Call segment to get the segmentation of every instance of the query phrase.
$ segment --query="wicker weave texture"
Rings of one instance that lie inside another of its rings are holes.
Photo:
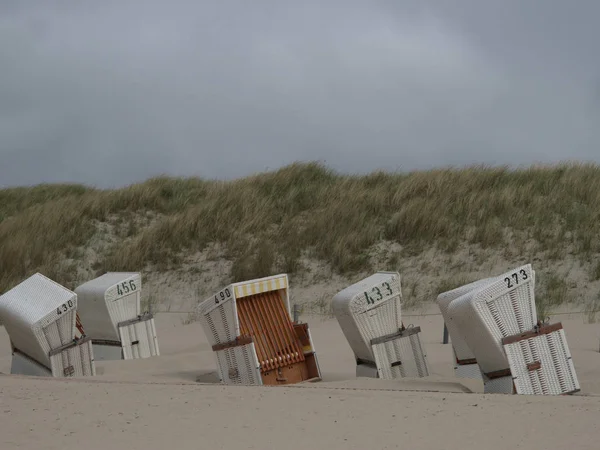
[[[93,356],[92,340],[88,340],[85,342],[68,348],[57,354],[51,356],[51,367],[53,377],[73,377],[96,376],[95,363]]]
[[[479,280],[446,292],[439,294],[437,298],[437,303],[447,328],[451,343],[452,348],[457,359],[464,360],[474,359],[475,357],[473,353],[465,341],[462,337],[459,329],[457,323],[449,319],[448,308],[451,302],[460,297],[470,292],[481,288],[496,280],[496,276]]]
[[[239,324],[237,316],[236,303],[233,296],[230,296],[216,305],[213,298],[206,300],[200,307],[201,313],[199,321],[210,345],[212,346],[233,341],[239,334]]]
[[[291,310],[289,300],[289,284],[287,274],[279,274],[273,276],[231,284],[205,299],[198,307],[201,325],[210,344],[215,345],[233,341],[236,337],[240,337],[240,327],[237,308],[237,299],[266,292],[278,292],[283,293],[285,306],[291,318]]]
[[[340,291],[333,297],[332,306],[333,312],[356,358],[373,361],[374,357],[370,343],[372,339],[395,333],[401,326],[401,304],[402,298],[400,274],[396,272],[378,272]]]
[[[516,393],[532,395],[558,395],[578,391],[580,387],[568,346],[564,330],[560,329],[547,334],[543,334],[513,343],[504,346],[509,362],[516,389]],[[539,368],[528,368],[537,363]]]
[[[125,325],[119,327],[119,340],[121,341],[123,352],[123,358],[126,360],[148,358],[154,356],[159,356],[160,354],[154,318],[149,318]]]
[[[140,305],[142,289],[142,283],[141,274],[133,272],[109,272],[99,277],[89,281],[77,287],[75,291],[78,297],[78,312],[87,336],[95,340],[120,341],[118,324],[125,321],[134,319],[141,314]]]
[[[262,379],[254,345],[254,343],[234,347],[214,352],[216,356],[219,377],[221,382],[225,384],[254,385],[262,385]]]
[[[514,393],[513,382],[512,376],[507,376],[491,379],[491,380],[484,376],[484,393],[510,394]]]
[[[296,363],[304,363],[306,356],[305,352],[314,353],[314,359],[319,373],[318,363],[310,330],[306,330],[307,345],[303,346],[293,326],[289,295],[289,286],[287,274],[279,274],[273,276],[231,284],[205,300],[198,306],[201,326],[211,346],[218,347],[215,351],[219,374],[221,381],[227,384],[263,384],[262,372],[277,369]],[[234,344],[238,338],[251,338],[252,344]],[[225,345],[230,348],[218,348]]]
[[[373,345],[374,360],[378,370],[379,378],[386,379],[392,379],[409,377],[418,378],[429,376],[429,369],[426,355],[421,345],[420,338],[420,333],[415,333],[411,335],[398,338],[378,344]]]
[[[455,364],[454,373],[457,378],[464,378],[471,379],[482,380],[482,375],[480,367],[476,362],[472,364],[456,365]]]
[[[452,352],[454,359],[454,373],[457,378],[464,378],[482,380],[482,374],[481,369],[477,363],[478,362],[470,363],[466,363],[464,362],[460,364],[457,362],[458,358],[453,348]],[[474,355],[471,361],[475,361]]]
[[[456,324],[456,328],[474,355],[483,372],[487,373],[508,368],[508,362],[501,343],[502,338],[508,336],[531,330],[537,321],[534,293],[534,273],[530,264],[519,267],[500,276],[493,282],[481,288],[473,290],[454,300],[450,304],[447,312],[449,322]]]
[[[36,273],[0,297],[0,314],[6,330],[10,337],[11,345],[42,365],[49,368],[51,364],[48,354],[51,350],[73,341],[75,334],[77,299],[76,294],[41,274]]]

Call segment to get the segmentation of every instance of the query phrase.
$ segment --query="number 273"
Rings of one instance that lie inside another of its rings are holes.
[[[522,269],[518,272],[512,273],[510,277],[505,277],[504,280],[507,284],[507,288],[511,288],[513,287],[512,280],[513,282],[513,279],[516,286],[519,282],[519,272],[522,280],[527,280],[528,278],[527,272],[523,269]]]

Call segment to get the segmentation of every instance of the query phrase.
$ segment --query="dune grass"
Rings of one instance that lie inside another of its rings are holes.
[[[162,269],[179,264],[183,255],[205,249],[210,243],[222,243],[233,263],[230,275],[233,281],[267,275],[277,270],[292,273],[302,270],[302,255],[328,262],[336,273],[346,274],[369,269],[369,249],[381,241],[396,241],[408,252],[415,254],[433,246],[451,254],[463,243],[519,253],[531,242],[550,259],[559,259],[568,252],[589,264],[595,262],[590,277],[600,278],[598,255],[600,251],[600,166],[589,164],[566,164],[509,170],[505,167],[473,167],[404,173],[377,172],[362,176],[339,174],[317,163],[296,163],[277,170],[227,182],[189,178],[160,177],[117,190],[100,190],[78,185],[50,185],[0,190],[0,293],[5,291],[37,270],[70,287],[75,282],[73,267],[59,264],[65,258],[76,258],[97,231],[97,225],[114,219],[126,224],[126,232],[117,234],[115,242],[99,256],[98,273],[110,270],[142,270],[150,264]],[[139,224],[138,218],[152,214],[155,220]]]

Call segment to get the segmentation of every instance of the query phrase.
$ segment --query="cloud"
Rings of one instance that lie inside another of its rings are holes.
[[[4,62],[0,77],[0,186],[45,182],[80,182],[104,187],[125,185],[159,173],[227,179],[301,160],[323,160],[336,169],[357,173],[377,169],[418,169],[450,164],[514,164],[571,159],[599,160],[598,84],[592,67],[568,66],[586,60],[582,52],[578,60],[570,49],[583,49],[591,37],[581,34],[570,46],[563,42],[555,53],[539,39],[527,40],[528,33],[552,37],[550,16],[559,23],[566,13],[549,2],[545,18],[527,26],[520,3],[508,2],[514,14],[497,15],[513,21],[513,31],[505,24],[503,41],[490,16],[472,1],[460,0],[452,10],[440,1],[425,9],[416,2],[304,2],[177,1],[169,2],[80,2],[76,7],[26,6],[22,3],[6,3],[0,15],[0,58]],[[523,49],[525,42],[533,42],[530,53]]]

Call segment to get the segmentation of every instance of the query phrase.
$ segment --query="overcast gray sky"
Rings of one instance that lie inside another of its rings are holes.
[[[163,0],[47,1],[1,0],[0,9],[0,186],[58,182],[80,182],[101,187],[122,186],[158,174],[232,178],[302,160],[322,160],[335,169],[351,172],[427,168],[452,164],[525,164],[571,159],[600,161],[600,116],[599,1],[519,0],[403,0],[205,1]]]

